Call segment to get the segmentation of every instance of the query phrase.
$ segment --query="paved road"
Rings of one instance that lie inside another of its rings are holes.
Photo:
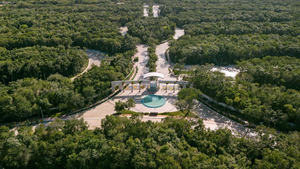
[[[139,58],[139,61],[135,63],[135,67],[136,66],[138,67],[138,71],[136,77],[135,76],[134,80],[143,80],[143,76],[144,74],[149,72],[149,68],[145,66],[147,65],[145,64],[147,64],[149,59],[147,49],[148,51],[148,46],[144,44],[139,44],[135,47],[137,47],[137,52],[134,56],[134,58],[137,57]]]

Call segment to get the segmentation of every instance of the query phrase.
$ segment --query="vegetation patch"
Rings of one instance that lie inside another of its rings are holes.
[[[176,117],[188,117],[195,118],[199,118],[199,116],[193,113],[188,113],[188,111],[182,111],[178,110],[180,111],[171,112],[167,112],[159,113],[159,115],[164,115]]]

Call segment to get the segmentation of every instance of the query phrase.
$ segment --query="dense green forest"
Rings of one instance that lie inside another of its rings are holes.
[[[138,37],[139,37],[142,43],[148,43],[146,44],[152,43],[156,43],[156,44],[173,36],[176,24],[172,22],[167,18],[166,18],[145,17],[138,19],[128,23],[128,33],[133,36]]]
[[[247,0],[234,1],[228,0],[221,1],[217,0],[196,0],[182,1],[160,0],[156,0],[155,2],[165,5],[160,7],[161,12],[159,13],[163,16],[168,17],[171,21],[175,22],[178,27],[181,27],[185,25],[196,24],[200,24],[204,22],[211,22],[220,23],[225,26],[232,23],[236,21],[260,23],[267,22],[273,23],[276,22],[282,23],[284,25],[287,23],[294,31],[299,32],[297,26],[289,23],[299,24],[297,22],[293,22],[299,20],[300,13],[299,9],[300,3],[296,0],[255,0],[251,1]],[[224,27],[225,30],[232,27]],[[256,24],[252,25],[255,26]]]
[[[65,76],[71,76],[81,71],[84,61],[81,56],[74,51],[70,52],[68,48],[74,46],[83,47],[99,50],[107,53],[111,55],[135,49],[136,40],[129,35],[122,36],[119,30],[119,26],[138,17],[141,13],[140,7],[136,4],[132,4],[117,6],[114,2],[108,1],[103,1],[99,2],[89,1],[80,2],[66,1],[52,1],[24,1],[11,5],[2,6],[0,13],[0,32],[1,36],[0,47],[3,47],[5,51],[0,53],[0,74],[1,78],[7,78],[6,83],[10,81],[26,77],[47,78],[50,74],[59,73]],[[55,47],[47,50],[56,50],[58,51],[46,52],[47,47]],[[32,68],[26,62],[33,64],[36,68]],[[17,78],[13,78],[12,74],[19,74]],[[50,68],[44,67],[47,62]],[[63,46],[67,51],[62,51]],[[33,70],[36,75],[31,75]],[[38,45],[40,47],[31,48]]]
[[[60,45],[61,46],[55,47],[38,46],[7,50],[5,49],[0,51],[0,76],[2,80],[3,84],[7,84],[12,81],[19,79],[22,79],[26,77],[32,77],[46,80],[45,79],[52,74],[58,73],[64,76],[68,76],[80,72],[82,68],[88,57],[85,51],[79,50],[76,48],[65,49],[65,47]]]
[[[273,72],[268,75],[268,70],[274,68],[273,64],[267,63],[270,58],[270,56],[261,60],[259,59],[253,59],[252,62],[255,62],[258,70],[262,71],[261,77],[257,77],[256,71],[247,71],[240,74],[235,80],[230,77],[225,77],[224,73],[209,71],[212,69],[212,65],[203,65],[193,69],[190,73],[191,75],[190,80],[194,83],[194,87],[200,90],[207,95],[218,101],[241,110],[241,113],[246,119],[256,123],[263,122],[266,126],[275,127],[281,130],[292,130],[299,129],[300,115],[300,101],[299,103],[300,92],[294,89],[283,86],[281,85],[285,84],[283,79],[279,77],[279,73]],[[289,74],[297,69],[285,69],[283,68],[290,66],[285,64],[289,58],[283,57],[276,57],[273,59],[279,61],[278,67],[281,70],[280,75]],[[254,81],[265,80],[259,78],[268,78],[270,82],[260,84]],[[274,84],[276,80],[279,82],[278,87]],[[292,82],[291,87],[296,87],[297,84],[293,83]],[[299,59],[293,58],[294,62],[299,62]],[[249,63],[245,61],[240,64]],[[287,77],[283,77],[288,79],[291,75]],[[282,61],[283,65],[279,62]],[[251,66],[247,64],[249,68]],[[263,72],[265,69],[265,75]],[[296,73],[292,73],[296,76]]]
[[[161,1],[161,0],[156,1],[165,5],[160,7],[161,15],[176,23],[176,26],[184,28],[186,36],[175,42],[171,43],[170,56],[172,61],[177,62],[185,56],[187,64],[200,64],[213,63],[217,65],[221,65],[234,64],[238,61],[256,58],[261,58],[265,56],[288,56],[299,57],[299,27],[300,5],[299,1],[293,0],[287,0],[283,1],[277,0],[271,0],[263,1],[259,0],[253,1],[244,0],[240,1],[216,1],[201,0],[181,1],[171,2],[167,0]]]
[[[293,89],[300,90],[300,64],[300,60],[296,58],[286,56],[284,57],[274,57],[268,56],[261,59],[253,59],[241,62],[240,62],[235,66],[241,68],[241,73],[238,74],[238,79],[247,81],[253,83],[257,83],[261,85],[264,84],[273,84],[279,86],[284,86],[289,89]]]
[[[299,96],[299,81],[298,72],[299,62],[300,50],[299,32],[300,2],[295,0],[268,0],[264,1],[258,0],[251,1],[247,0],[235,1],[201,0],[179,1],[157,0],[156,3],[160,3],[161,16],[167,18],[178,26],[185,29],[185,35],[176,40],[170,41],[169,53],[171,61],[182,64],[205,65],[191,70],[189,80],[194,81],[194,87],[198,88],[205,94],[220,102],[224,103],[237,109],[241,110],[241,112],[235,112],[242,118],[258,124],[262,121],[265,125],[270,126],[283,130],[299,129],[300,109],[300,105],[298,101]],[[241,73],[234,79],[225,76],[219,72],[211,72],[212,65],[204,66],[211,63],[218,65],[238,64],[235,67],[240,69]]]
[[[0,95],[0,122],[21,121],[30,118],[41,118],[41,110],[45,116],[49,116],[52,114],[61,110],[66,110],[70,111],[75,110],[91,103],[95,100],[99,100],[107,96],[113,92],[110,89],[111,83],[109,82],[120,79],[124,79],[130,73],[132,66],[126,56],[121,55],[117,56],[108,59],[102,60],[100,67],[96,66],[78,78],[72,83],[70,79],[58,74],[54,74],[48,77],[46,80],[30,78],[26,78],[12,82],[7,86],[2,85]],[[130,59],[133,53],[127,53]]]
[[[299,168],[300,136],[298,132],[292,132],[288,134],[276,134],[275,131],[263,127],[256,130],[258,134],[255,139],[248,139],[244,137],[239,138],[232,135],[231,131],[227,129],[221,129],[214,131],[206,130],[201,120],[195,121],[189,121],[182,119],[165,118],[162,124],[149,121],[143,123],[136,115],[130,118],[124,117],[107,116],[102,122],[101,129],[89,130],[83,119],[79,120],[74,119],[66,121],[59,120],[52,122],[47,128],[42,125],[33,132],[30,127],[23,127],[18,130],[19,135],[16,135],[6,127],[0,127],[0,164],[7,169],[11,168],[15,169],[20,168],[84,168],[205,168],[209,169],[214,168],[258,168],[264,169]]]
[[[124,37],[119,31],[119,27],[141,16],[142,14],[141,4],[133,1],[126,1],[126,4],[118,5],[113,1],[92,1],[88,0],[80,1],[58,1],[47,0],[43,1],[17,1],[13,4],[4,5],[0,7],[0,32],[1,36],[0,45],[0,116],[1,122],[5,122],[18,121],[35,118],[46,117],[61,111],[69,112],[77,109],[101,99],[111,94],[110,85],[110,81],[124,79],[130,72],[132,68],[132,57],[136,51],[135,49],[139,39],[127,34]],[[85,74],[71,82],[68,78],[75,75],[85,69],[88,57],[85,51],[86,48],[99,50],[106,53],[110,56],[103,60],[100,67],[94,67]]]
[[[300,58],[300,42],[298,37],[293,37],[289,35],[284,35],[282,36],[274,34],[263,35],[257,34],[248,34],[244,35],[200,35],[191,37],[188,35],[181,37],[180,40],[170,42],[171,46],[169,50],[170,58],[173,62],[178,62],[185,57],[185,64],[200,64],[213,63],[216,65],[221,65],[234,64],[238,61],[251,59],[254,58],[261,58],[265,56],[290,56]]]

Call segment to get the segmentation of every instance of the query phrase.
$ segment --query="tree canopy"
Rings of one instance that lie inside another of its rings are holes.
[[[213,131],[204,128],[202,120],[194,121],[188,121],[183,119],[165,118],[162,123],[155,123],[150,121],[142,122],[139,116],[133,116],[129,119],[126,117],[106,116],[101,123],[101,128],[93,130],[87,130],[87,126],[83,119],[79,120],[75,119],[66,121],[58,120],[53,122],[47,127],[41,125],[33,132],[30,127],[23,127],[18,129],[18,135],[16,135],[6,127],[0,127],[0,165],[4,168],[43,168],[47,165],[47,168],[208,168],[298,168],[300,164],[298,155],[300,150],[299,139],[299,132],[294,132],[287,134],[277,134],[273,131],[266,128],[261,128],[257,129],[258,136],[254,139],[240,138],[233,136],[230,130],[226,129],[221,129]]]

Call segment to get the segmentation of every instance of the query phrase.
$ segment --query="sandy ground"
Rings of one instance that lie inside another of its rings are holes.
[[[230,77],[236,78],[235,77],[240,71],[240,70],[235,68],[235,65],[230,65],[228,66],[215,66],[210,70],[213,71],[219,71],[225,74],[225,76]],[[196,65],[185,65],[184,68],[186,69],[190,69]]]
[[[153,5],[153,9],[152,7],[153,11],[153,17],[158,17],[159,9],[159,5]]]
[[[125,27],[120,27],[120,30],[122,31],[120,31],[123,36],[127,34],[128,28],[127,26],[123,26]]]
[[[175,34],[173,38],[176,39],[177,39],[182,36],[184,35],[184,29],[181,29],[177,27],[175,29]]]
[[[105,58],[105,53],[101,52],[97,50],[87,49],[86,53],[87,53],[89,57],[89,61],[88,65],[85,70],[76,76],[72,78],[71,79],[72,82],[73,80],[89,70],[90,69],[92,68],[92,65],[100,66],[101,60]]]
[[[149,72],[149,68],[145,66],[147,65],[145,64],[147,64],[149,59],[147,50],[148,48],[148,46],[143,44],[139,44],[138,46],[137,44],[137,51],[138,51],[134,56],[134,58],[137,57],[139,58],[139,61],[134,64],[136,65],[133,65],[138,67],[138,71],[136,77],[135,76],[134,80],[143,80],[143,76],[144,74]]]
[[[148,9],[146,9],[150,6],[148,5],[143,5],[143,16],[149,17],[148,16]]]
[[[230,77],[236,78],[235,77],[240,71],[240,70],[235,68],[235,65],[230,65],[228,66],[216,66],[212,69],[210,70],[213,71],[219,71],[225,74],[225,76]]]

